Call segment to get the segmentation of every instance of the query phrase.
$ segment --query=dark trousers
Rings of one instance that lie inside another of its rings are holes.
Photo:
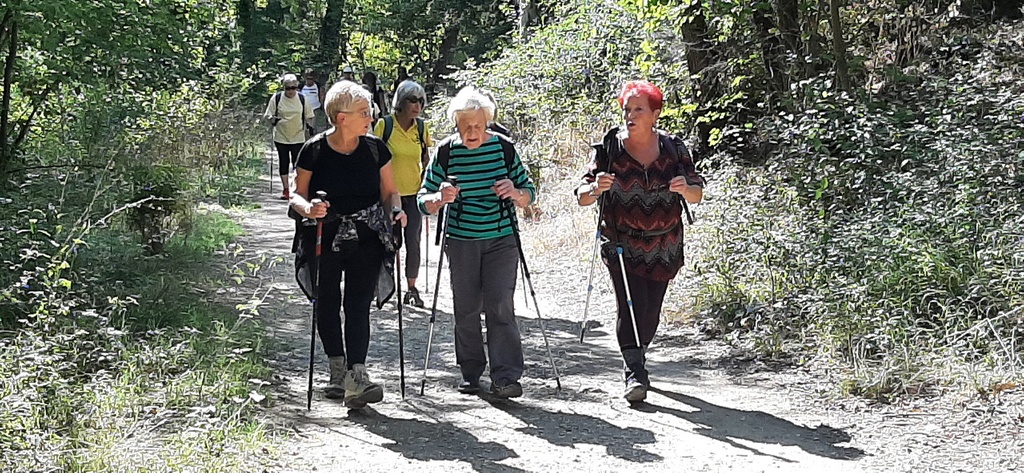
[[[494,239],[480,240],[448,240],[446,253],[450,259],[450,264],[456,329],[455,339],[456,359],[465,380],[476,380],[481,376],[489,358],[491,380],[519,381],[525,368],[519,328],[514,314],[513,299],[516,285],[519,260],[518,250],[513,235]],[[484,353],[480,317],[482,312],[485,316],[488,338],[486,359]]]
[[[404,244],[406,249],[405,266],[405,278],[412,279],[418,278],[421,261],[420,234],[422,227],[422,221],[423,219],[416,202],[416,195],[410,196],[402,196],[401,199],[403,210],[407,216],[407,225],[403,231]]]
[[[325,229],[322,245],[322,255],[320,264],[319,295],[317,303],[317,325],[324,351],[329,357],[346,356],[349,369],[356,364],[365,364],[370,336],[369,314],[371,302],[375,295],[376,284],[385,253],[384,247],[376,233],[363,223],[357,223],[359,242],[339,252],[330,251],[335,231]],[[341,318],[342,306],[344,310],[344,346],[342,345],[343,335]],[[343,274],[345,283],[344,298],[340,286]]]
[[[662,305],[669,282],[647,279],[635,274],[627,274],[631,298],[642,348],[648,346],[653,339],[659,325]],[[617,305],[617,314],[616,333],[620,349],[641,348],[637,346],[630,312],[623,284],[621,270],[616,261],[607,265],[613,283]]]
[[[291,168],[296,163],[300,149],[303,145],[303,143],[290,144],[283,144],[275,141],[275,147],[278,153],[279,163],[279,175],[282,176],[288,175]]]

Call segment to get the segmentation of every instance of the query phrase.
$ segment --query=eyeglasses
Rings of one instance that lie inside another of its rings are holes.
[[[370,110],[365,110],[361,111],[341,111],[338,113],[355,114],[361,116],[364,118],[368,118],[372,117],[372,111]]]
[[[425,98],[421,97],[408,97],[404,100],[411,104],[416,103],[423,105],[425,104]]]
[[[289,91],[292,90],[297,90],[300,88],[297,86],[288,86],[284,89]]]

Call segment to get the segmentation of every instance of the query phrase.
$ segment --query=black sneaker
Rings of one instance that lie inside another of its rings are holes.
[[[491,393],[496,397],[504,399],[520,397],[523,395],[523,390],[521,384],[515,381],[511,381],[499,380],[491,385]]]
[[[479,380],[463,380],[459,385],[457,389],[459,393],[466,394],[476,394],[480,391],[480,387]]]
[[[403,303],[408,305],[412,305],[419,308],[423,308],[425,304],[423,300],[421,299],[417,289],[414,287],[410,287],[406,293],[404,297]]]

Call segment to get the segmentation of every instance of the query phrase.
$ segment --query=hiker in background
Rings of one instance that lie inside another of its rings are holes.
[[[625,365],[625,398],[632,403],[644,400],[650,384],[646,363],[646,351],[658,328],[663,300],[669,283],[683,265],[683,199],[694,204],[702,199],[704,179],[697,174],[689,153],[679,139],[655,128],[663,103],[663,95],[657,86],[645,81],[625,82],[618,99],[623,114],[624,128],[616,127],[607,132],[600,146],[596,146],[581,183],[574,191],[581,206],[591,205],[601,199],[601,255],[612,279],[617,302],[616,334]],[[624,279],[628,279],[629,292],[625,292]]]
[[[305,83],[301,91],[313,110],[314,114],[313,132],[316,133],[322,131],[326,128],[326,119],[322,105],[324,101],[326,90],[317,80],[317,75],[313,69],[307,69],[304,73]]]
[[[278,154],[279,166],[279,175],[284,189],[279,199],[286,200],[290,199],[290,189],[288,178],[291,167],[295,164],[300,150],[306,139],[306,126],[312,126],[314,115],[310,102],[298,92],[300,87],[298,78],[293,74],[287,74],[281,79],[284,91],[273,94],[270,99],[263,117],[272,124],[273,141]]]
[[[405,66],[398,66],[397,71],[397,78],[393,82],[391,89],[392,96],[397,95],[397,91],[401,83],[407,80],[411,80],[411,77],[409,75]]]
[[[342,71],[341,80],[344,81],[350,81],[355,82],[354,73],[354,69],[350,66],[345,66]]]
[[[429,158],[427,148],[433,145],[429,131],[420,115],[425,105],[425,92],[422,86],[410,79],[398,85],[392,105],[394,112],[376,123],[372,134],[383,139],[392,153],[392,165],[398,190],[401,195],[402,207],[408,217],[408,223],[404,230],[404,237],[406,253],[405,262],[405,275],[408,287],[403,303],[422,308],[424,304],[416,286],[420,265],[420,236],[422,217],[416,202],[416,195],[422,183],[422,177]]]
[[[343,397],[347,406],[357,408],[382,400],[384,390],[370,380],[365,364],[370,338],[369,313],[382,265],[393,256],[393,241],[384,220],[389,218],[404,226],[407,221],[393,175],[390,152],[383,142],[367,133],[372,122],[371,97],[360,85],[348,80],[333,85],[326,94],[325,109],[332,128],[304,145],[300,154],[291,205],[302,217],[324,219],[322,240],[324,248],[318,264],[317,326],[325,353],[329,356],[330,380],[324,395],[331,399]],[[303,238],[301,251],[308,255],[316,241],[308,235]],[[314,205],[310,201],[317,191],[326,191],[326,202]],[[344,297],[340,288],[343,272],[345,283]],[[341,322],[342,306],[344,310],[344,331]]]
[[[364,87],[372,94],[372,102],[377,113],[375,118],[380,118],[390,113],[390,108],[387,94],[380,86],[376,74],[370,71],[363,72],[362,79]]]
[[[460,393],[479,392],[479,379],[490,360],[491,393],[500,398],[520,397],[524,391],[519,381],[525,368],[519,328],[512,308],[520,256],[505,207],[509,201],[521,209],[535,200],[535,188],[511,142],[488,131],[487,125],[493,120],[495,104],[472,86],[462,89],[449,104],[448,117],[456,123],[457,133],[439,143],[438,154],[428,168],[418,198],[421,210],[435,215],[446,204],[447,236],[446,253],[450,259],[450,270],[456,326],[456,359],[464,379],[459,386]],[[480,321],[482,311],[487,325],[487,354],[485,358]],[[457,176],[457,187],[446,181],[446,176]]]

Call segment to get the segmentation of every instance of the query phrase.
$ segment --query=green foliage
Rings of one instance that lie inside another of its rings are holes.
[[[1024,90],[1014,78],[1024,64],[1006,48],[1022,35],[1019,26],[980,33],[992,37],[985,45],[964,34],[941,48],[958,48],[964,41],[975,46],[929,70],[929,77],[909,76],[906,68],[875,94],[858,97],[833,95],[821,82],[802,83],[807,109],[800,113],[781,113],[758,122],[761,132],[778,140],[779,148],[764,170],[723,169],[716,177],[723,187],[709,196],[715,227],[702,229],[710,257],[699,298],[705,311],[729,329],[754,330],[754,340],[767,347],[769,340],[792,339],[798,334],[822,340],[820,348],[829,354],[864,364],[900,353],[900,367],[886,366],[886,376],[867,369],[850,390],[882,396],[908,392],[911,373],[919,372],[938,352],[966,364],[977,364],[995,370],[1021,365],[1024,320],[1019,313],[1024,287],[1024,262],[1019,231],[1024,222],[1024,211],[1017,196],[1024,179],[1019,165],[1024,157],[1017,145],[1024,136]]]

